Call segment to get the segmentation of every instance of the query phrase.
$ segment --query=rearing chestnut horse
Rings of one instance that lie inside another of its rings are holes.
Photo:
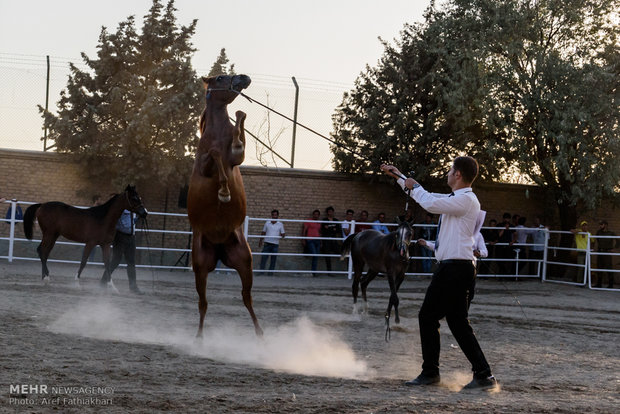
[[[253,285],[252,258],[250,248],[243,234],[242,227],[246,214],[246,197],[239,166],[244,161],[245,141],[244,128],[245,112],[236,111],[236,125],[230,122],[227,107],[238,95],[240,91],[248,87],[251,81],[247,75],[221,75],[216,77],[203,78],[206,91],[206,107],[200,119],[201,138],[199,142],[188,192],[188,216],[193,231],[192,262],[199,301],[200,322],[197,336],[201,338],[207,309],[206,290],[208,273],[215,269],[218,260],[237,271],[241,279],[243,301],[253,321],[256,334],[261,336],[262,332],[252,306],[251,290]]]
[[[33,237],[33,222],[36,217],[42,232],[42,240],[37,249],[42,265],[42,280],[49,280],[49,271],[47,267],[47,259],[59,236],[85,244],[79,269],[76,277],[78,281],[92,249],[97,245],[101,245],[105,269],[101,282],[111,284],[109,264],[110,260],[110,246],[113,242],[116,231],[116,224],[125,209],[133,212],[142,217],[146,217],[147,212],[143,205],[140,197],[133,186],[127,186],[124,192],[114,196],[104,204],[86,209],[81,209],[56,201],[32,205],[25,210],[23,222],[25,234],[30,241]]]

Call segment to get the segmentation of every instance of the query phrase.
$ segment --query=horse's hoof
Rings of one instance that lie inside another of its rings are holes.
[[[256,328],[255,326],[255,332],[257,336],[257,337],[262,338],[264,333],[263,332],[262,328],[261,328],[257,326]]]
[[[42,280],[45,285],[49,284],[51,281],[50,277],[48,276],[44,276]]]
[[[105,289],[110,291],[116,294],[119,294],[119,292],[112,281],[108,281],[110,282],[105,283],[102,285]]]
[[[221,202],[226,203],[230,202],[231,201],[231,197],[230,194],[225,194],[223,195],[218,193],[218,198]]]

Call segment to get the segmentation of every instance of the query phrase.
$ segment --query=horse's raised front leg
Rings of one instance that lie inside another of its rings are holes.
[[[207,279],[209,272],[214,270],[217,262],[215,246],[202,237],[200,233],[194,231],[192,242],[192,265],[195,275],[196,290],[199,297],[199,311],[200,317],[197,338],[202,338],[203,332],[204,322],[208,306],[206,296]]]
[[[392,306],[394,306],[395,312],[395,321],[397,324],[400,322],[397,311],[399,299],[396,293],[396,287],[395,278],[393,272],[389,271],[387,273],[387,278],[389,283],[390,291],[390,297],[388,302],[388,306],[385,314],[386,330],[385,339],[387,343],[391,337],[390,319]]]
[[[225,244],[226,257],[222,260],[224,264],[236,270],[241,278],[243,302],[249,313],[253,322],[257,336],[262,336],[263,333],[253,309],[251,290],[253,285],[252,257],[250,248],[241,230],[242,229],[236,229],[234,237]]]
[[[399,289],[404,279],[406,269],[404,269],[396,276],[395,283],[395,294],[396,300],[394,304],[395,318],[395,323],[399,324],[400,322],[399,315],[398,311],[399,299],[397,295]]]
[[[211,149],[209,153],[213,160],[218,171],[219,181],[220,187],[218,191],[218,198],[221,202],[226,203],[230,202],[231,198],[230,191],[228,185],[228,177],[224,168],[222,157],[218,151]]]
[[[246,117],[245,113],[241,111],[236,111],[236,122],[235,126],[233,130],[233,137],[231,147],[231,156],[230,158],[231,162],[231,166],[239,165],[244,161],[245,147],[246,140],[245,142],[244,122]]]

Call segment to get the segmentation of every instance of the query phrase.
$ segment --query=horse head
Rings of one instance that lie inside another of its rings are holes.
[[[203,82],[206,90],[206,96],[207,104],[212,104],[227,105],[234,101],[241,91],[249,86],[251,82],[250,76],[245,75],[216,75],[218,76],[202,77]]]
[[[394,233],[396,234],[395,244],[396,250],[398,250],[401,257],[408,259],[409,257],[409,246],[411,242],[413,235],[413,231],[410,224],[405,221],[400,221],[399,225]]]
[[[202,77],[206,93],[206,107],[202,114],[200,121],[201,141],[198,149],[199,171],[203,177],[211,177],[217,174],[220,182],[220,188],[218,192],[218,197],[221,202],[229,202],[231,198],[228,181],[232,168],[244,162],[245,146],[244,121],[247,115],[241,111],[236,111],[236,122],[234,126],[230,122],[226,107],[239,95],[241,91],[250,85],[251,79],[245,75],[220,75],[206,78]]]
[[[143,218],[147,217],[148,212],[144,206],[141,199],[134,186],[128,185],[125,190],[124,193],[127,208],[126,209],[135,213],[140,217]]]

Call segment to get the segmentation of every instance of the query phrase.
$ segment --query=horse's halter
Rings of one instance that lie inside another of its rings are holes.
[[[210,98],[211,92],[214,91],[227,91],[234,92],[240,95],[241,91],[237,91],[233,89],[233,80],[231,76],[230,83],[230,84],[228,88],[214,88],[208,87],[207,90],[206,97],[207,99]]]

